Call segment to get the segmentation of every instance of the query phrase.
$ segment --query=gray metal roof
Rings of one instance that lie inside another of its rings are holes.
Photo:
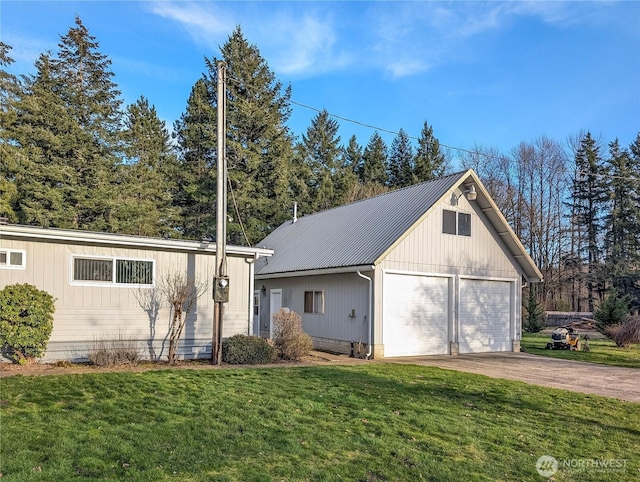
[[[256,262],[256,275],[268,277],[305,272],[318,272],[368,266],[378,263],[391,247],[413,229],[425,214],[449,193],[464,184],[474,183],[477,190],[477,203],[520,267],[528,282],[542,282],[542,275],[522,244],[473,170],[468,170],[376,196],[368,199],[299,218],[296,222],[287,221],[257,245],[261,248],[273,249],[275,253],[270,259],[262,258]]]
[[[257,245],[275,250],[274,256],[257,268],[259,275],[354,266],[371,265],[395,242],[405,233],[446,193],[468,173],[461,172],[380,195],[353,203],[299,218],[296,222],[289,221],[284,223]]]

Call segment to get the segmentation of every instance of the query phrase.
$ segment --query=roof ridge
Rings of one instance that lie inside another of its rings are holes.
[[[442,180],[447,178],[459,176],[469,171],[467,170],[463,170],[457,172],[445,175],[418,183],[377,194],[373,196],[361,199],[355,201],[312,213],[300,216],[298,220],[322,214],[338,209],[364,202],[384,196],[414,188],[426,184]]]

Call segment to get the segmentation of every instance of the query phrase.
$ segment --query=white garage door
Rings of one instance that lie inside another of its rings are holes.
[[[384,278],[383,315],[383,333],[384,357],[442,354],[449,354],[448,328],[449,278],[416,276],[400,274],[385,274]]]
[[[459,333],[459,353],[470,353],[511,351],[510,321],[511,307],[511,291],[509,282],[482,280],[460,279],[460,288]]]

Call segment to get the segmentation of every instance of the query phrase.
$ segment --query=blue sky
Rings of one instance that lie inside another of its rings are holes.
[[[402,128],[417,138],[426,119],[441,143],[462,148],[484,145],[507,153],[519,143],[544,135],[565,143],[567,138],[587,129],[607,143],[617,137],[624,147],[633,141],[640,130],[640,2],[541,2],[296,2],[126,1],[40,2],[3,0],[0,5],[1,40],[13,46],[14,73],[33,72],[33,62],[42,51],[56,50],[60,34],[65,34],[77,15],[100,43],[100,51],[113,59],[112,69],[126,105],[145,95],[170,127],[184,110],[191,87],[205,70],[204,57],[220,57],[219,48],[238,24],[250,42],[256,44],[279,80],[292,86],[292,100],[364,123],[394,131]],[[316,112],[294,105],[289,126],[298,137],[305,131]],[[366,144],[374,130],[340,120],[342,142],[355,133],[361,146]],[[394,134],[381,133],[389,146]]]

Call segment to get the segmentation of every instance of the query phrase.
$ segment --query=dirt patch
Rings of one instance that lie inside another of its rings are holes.
[[[346,355],[338,355],[316,351],[312,351],[309,355],[302,358],[299,362],[283,361],[267,365],[237,365],[223,364],[219,366],[212,365],[210,360],[181,360],[172,366],[163,361],[154,362],[144,361],[133,364],[114,365],[103,367],[94,366],[87,363],[71,363],[67,362],[45,363],[34,362],[24,365],[8,363],[0,363],[0,378],[20,375],[27,376],[61,375],[74,374],[128,372],[141,372],[155,370],[170,370],[193,369],[208,370],[213,369],[246,368],[283,367],[308,366],[337,364],[342,365],[351,365],[366,362],[365,360],[350,357]]]

